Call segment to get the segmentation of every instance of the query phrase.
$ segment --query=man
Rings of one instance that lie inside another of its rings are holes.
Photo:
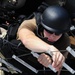
[[[61,50],[67,49],[66,48],[69,44],[69,39],[66,33],[67,32],[69,31],[70,27],[70,19],[68,14],[65,9],[60,6],[51,6],[49,7],[43,12],[44,13],[35,18],[29,20],[25,20],[21,25],[18,30],[17,35],[18,39],[21,40],[25,47],[32,51],[42,53],[39,57],[38,60],[39,63],[46,67],[48,67],[49,63],[50,64],[58,71],[60,71],[61,67],[62,69],[62,64],[65,60],[65,58],[60,51]],[[48,55],[44,53],[41,52],[46,52],[50,50],[53,54],[52,58]],[[66,51],[63,52],[66,53]]]

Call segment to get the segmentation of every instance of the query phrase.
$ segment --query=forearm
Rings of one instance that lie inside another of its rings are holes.
[[[52,46],[46,43],[36,36],[35,35],[34,33],[28,30],[24,29],[22,29],[19,33],[19,38],[22,42],[26,48],[28,48],[30,50],[37,52],[44,52],[50,48],[48,47]],[[28,33],[30,34],[25,34],[24,36],[24,33]]]

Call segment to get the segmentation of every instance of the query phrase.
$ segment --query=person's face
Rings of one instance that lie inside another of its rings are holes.
[[[63,34],[57,35],[54,33],[50,33],[45,30],[44,31],[44,37],[47,37],[48,39],[48,41],[53,42],[57,41],[62,35]]]

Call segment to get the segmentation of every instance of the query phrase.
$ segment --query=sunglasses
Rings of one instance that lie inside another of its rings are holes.
[[[59,36],[61,33],[57,33],[51,31],[47,31],[51,34],[55,33],[55,35]]]

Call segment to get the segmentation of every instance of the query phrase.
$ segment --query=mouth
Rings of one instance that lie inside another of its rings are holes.
[[[47,39],[49,40],[48,41],[53,42],[55,41],[51,39]]]

